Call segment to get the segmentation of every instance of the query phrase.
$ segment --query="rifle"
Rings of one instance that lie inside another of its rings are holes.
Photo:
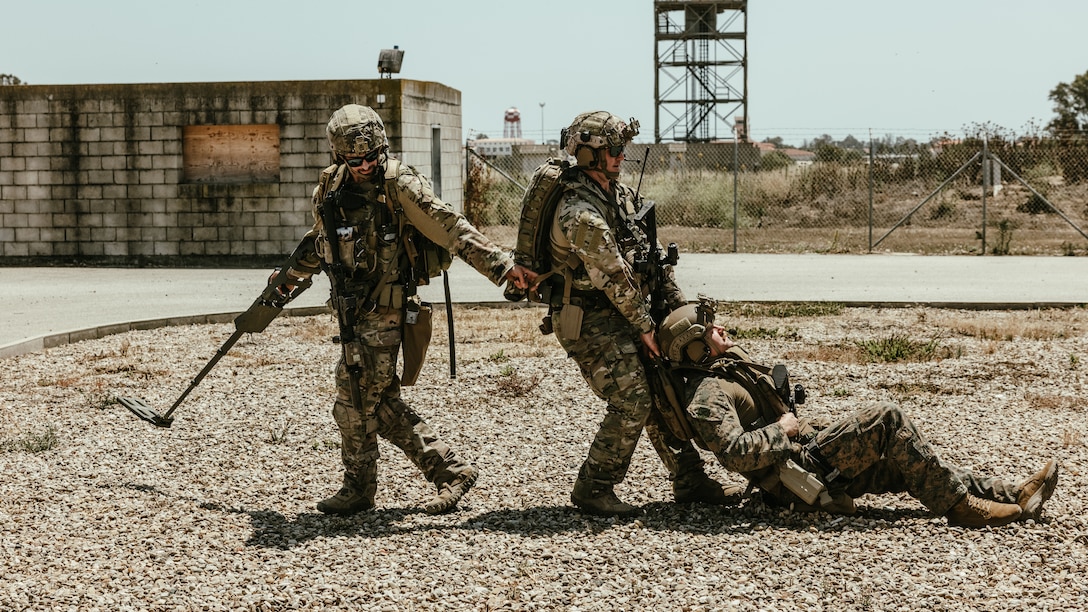
[[[340,207],[339,200],[340,190],[335,190],[328,193],[321,205],[319,212],[328,240],[329,253],[332,264],[322,259],[322,268],[330,278],[331,294],[330,301],[338,320],[339,334],[332,339],[342,347],[343,360],[349,377],[349,386],[352,406],[362,414],[363,401],[359,387],[362,375],[362,354],[355,331],[356,313],[361,306],[364,311],[373,311],[377,306],[373,299],[380,293],[398,262],[404,241],[398,241],[398,247],[391,263],[369,296],[360,301],[357,296],[347,291],[346,283],[347,271],[341,259],[337,211]]]
[[[650,389],[654,407],[672,434],[681,441],[687,441],[695,438],[695,434],[690,424],[683,404],[676,390],[678,385],[674,373],[664,358],[660,357],[642,358]]]
[[[635,195],[635,202],[642,204],[637,213],[630,218],[630,222],[641,228],[646,235],[649,243],[646,252],[637,257],[635,263],[636,272],[646,280],[650,290],[650,314],[656,324],[660,324],[669,312],[664,293],[663,273],[662,269],[664,265],[677,266],[679,255],[677,243],[670,243],[667,248],[667,252],[663,253],[657,236],[656,204],[652,201],[643,202],[640,191],[650,148],[647,147],[644,155],[638,184]]]
[[[241,337],[245,333],[258,333],[263,331],[280,313],[286,305],[313,284],[311,279],[298,280],[290,278],[288,271],[293,267],[298,268],[297,262],[305,253],[313,250],[312,238],[305,238],[295,249],[286,262],[277,269],[265,288],[249,308],[234,319],[235,331],[191,382],[189,386],[164,414],[160,415],[143,399],[131,397],[118,397],[117,401],[138,417],[159,427],[169,428],[173,420],[172,414],[207,374]],[[293,287],[286,292],[282,291],[280,287]]]
[[[676,243],[669,243],[667,254],[663,253],[657,235],[656,204],[652,201],[643,202],[640,192],[650,148],[647,147],[641,161],[641,168],[634,201],[641,205],[637,213],[630,218],[629,222],[642,229],[649,243],[645,252],[636,257],[635,271],[645,279],[650,288],[650,313],[655,325],[660,325],[669,312],[664,293],[663,265],[677,265],[679,255]],[[676,438],[685,441],[693,439],[695,435],[690,425],[683,405],[677,393],[677,380],[663,356],[652,357],[642,356],[641,360],[645,369],[654,405],[666,425]]]

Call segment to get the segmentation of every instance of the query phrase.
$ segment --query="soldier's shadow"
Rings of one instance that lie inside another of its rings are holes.
[[[873,508],[861,506],[854,517],[844,517],[821,513],[788,513],[754,501],[739,507],[719,507],[696,504],[651,503],[643,506],[643,515],[629,518],[597,517],[568,506],[538,506],[521,509],[500,509],[472,515],[470,510],[459,510],[431,521],[419,508],[381,508],[346,517],[337,517],[316,513],[301,513],[291,520],[277,511],[210,508],[222,511],[246,513],[252,521],[253,533],[246,541],[247,546],[289,549],[316,538],[380,538],[431,530],[442,531],[458,530],[503,532],[525,537],[548,537],[563,533],[598,533],[624,525],[636,525],[642,529],[683,532],[704,535],[746,534],[758,529],[772,528],[799,531],[817,530],[835,532],[848,528],[853,531],[902,528],[895,523],[931,519],[932,515],[920,508]],[[454,523],[448,521],[461,513],[467,514],[464,519]]]

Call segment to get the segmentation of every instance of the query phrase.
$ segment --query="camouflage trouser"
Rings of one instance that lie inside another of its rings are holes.
[[[661,458],[672,479],[695,470],[703,471],[703,460],[692,444],[678,439],[656,418],[650,418],[652,404],[651,393],[639,355],[641,344],[637,330],[613,309],[589,311],[584,314],[579,338],[574,341],[565,340],[557,333],[563,347],[578,365],[584,378],[596,395],[607,402],[607,412],[591,445],[588,455],[579,472],[579,477],[599,485],[612,486],[622,481],[626,474],[640,434],[644,427],[651,442]]]
[[[936,514],[943,515],[969,492],[983,498],[1016,503],[1012,485],[998,479],[979,476],[965,470],[946,465],[940,461],[927,441],[909,418],[894,404],[881,404],[860,410],[822,430],[816,435],[816,441],[825,460],[850,480],[844,490],[854,498],[869,493],[907,492]],[[818,471],[806,453],[796,458],[806,468]]]
[[[360,411],[352,405],[348,372],[342,358],[336,369],[337,395],[333,409],[333,416],[340,430],[346,482],[351,483],[361,493],[373,499],[376,489],[378,450],[377,435],[399,447],[420,470],[428,481],[439,484],[451,481],[467,464],[400,398],[400,382],[396,369],[401,337],[401,312],[364,317],[355,327],[363,358],[359,386],[362,403]]]

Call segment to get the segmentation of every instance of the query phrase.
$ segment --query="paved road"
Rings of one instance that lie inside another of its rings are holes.
[[[934,304],[944,306],[1011,308],[1088,304],[1088,257],[1020,257],[855,255],[683,254],[677,270],[678,282],[690,299],[702,292],[719,299],[742,301],[832,301],[855,305]],[[141,326],[231,319],[223,317],[209,319],[208,315],[235,313],[245,310],[264,286],[269,271],[249,269],[13,268],[0,268],[0,358]],[[453,301],[460,303],[503,302],[501,291],[460,261],[455,261],[450,274]],[[319,308],[327,298],[327,284],[320,279],[290,307],[304,313]],[[442,302],[441,282],[422,289],[424,300]]]

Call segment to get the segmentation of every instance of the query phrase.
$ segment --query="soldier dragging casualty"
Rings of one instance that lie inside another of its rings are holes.
[[[655,316],[686,302],[674,279],[671,266],[657,257],[661,252],[645,214],[653,205],[618,180],[626,146],[638,133],[638,124],[602,110],[579,114],[561,136],[561,144],[574,162],[551,160],[537,169],[524,200],[517,255],[519,263],[529,263],[544,279],[529,298],[549,304],[549,320],[561,345],[578,365],[585,380],[597,396],[607,402],[607,410],[577,476],[571,496],[572,504],[592,514],[630,516],[642,510],[618,499],[613,487],[624,479],[643,427],[670,474],[675,501],[726,504],[738,502],[740,490],[726,488],[705,474],[702,458],[690,442],[674,438],[651,414],[652,396],[647,384],[645,359],[659,352],[654,338]],[[533,236],[534,245],[522,245],[522,236]],[[553,189],[538,188],[549,175]],[[541,329],[550,334],[547,323]]]

